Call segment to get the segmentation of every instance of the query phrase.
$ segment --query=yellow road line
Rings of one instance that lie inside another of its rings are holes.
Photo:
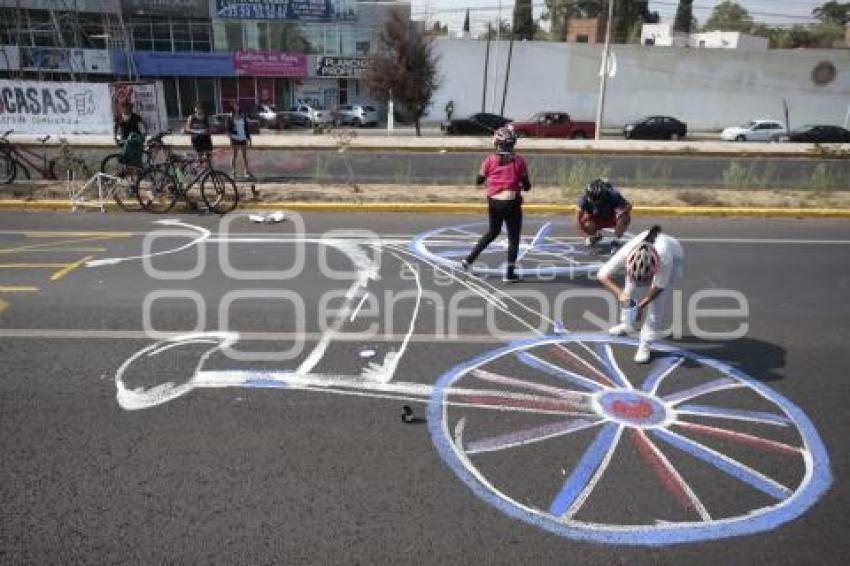
[[[34,249],[40,249],[67,244],[94,241],[108,239],[112,238],[112,236],[98,236],[96,237],[89,237],[66,240],[62,240],[55,242],[48,242],[37,244],[33,244],[11,248],[0,249],[0,254],[18,253],[22,251],[26,251]]]
[[[10,263],[8,264],[0,264],[0,268],[24,269],[29,268],[50,268],[63,267],[67,265],[66,263]]]
[[[69,273],[74,270],[78,268],[86,262],[94,258],[94,256],[86,256],[79,260],[70,264],[67,264],[64,268],[57,271],[50,277],[50,281],[56,281],[62,278]]]
[[[77,253],[100,253],[108,251],[108,248],[88,247],[76,247],[74,248],[49,248],[25,250],[18,252],[22,254],[29,253],[56,253],[60,252]]]
[[[37,232],[25,232],[24,236],[28,238],[46,238],[55,237],[60,238],[83,237],[113,237],[117,238],[130,237],[132,234],[128,232],[78,232],[58,231],[54,232],[46,231],[39,231]]]
[[[0,293],[17,292],[36,292],[39,290],[37,287],[15,286],[0,286]]]

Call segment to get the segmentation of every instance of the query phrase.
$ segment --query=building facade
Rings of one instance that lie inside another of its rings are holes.
[[[408,1],[311,0],[53,0],[35,0],[23,3],[12,0],[0,0],[0,78],[103,81],[130,80],[161,80],[169,118],[186,116],[197,99],[216,112],[226,111],[234,101],[245,108],[262,102],[287,107],[299,100],[326,107],[344,103],[373,102],[360,79],[376,47],[379,31],[390,10],[399,10],[407,20],[411,15]]]

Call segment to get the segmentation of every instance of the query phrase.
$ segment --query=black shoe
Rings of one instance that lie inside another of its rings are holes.
[[[523,279],[519,276],[514,273],[510,272],[512,273],[506,273],[503,277],[502,281],[506,283],[514,283],[521,282]]]
[[[471,267],[470,263],[465,259],[461,259],[460,264],[461,268],[466,272],[470,272],[471,268]]]

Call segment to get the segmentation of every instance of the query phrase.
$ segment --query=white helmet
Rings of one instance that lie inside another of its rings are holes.
[[[659,258],[656,250],[653,244],[648,242],[644,241],[628,254],[626,261],[626,273],[629,278],[639,282],[643,282],[652,278],[658,270]]]

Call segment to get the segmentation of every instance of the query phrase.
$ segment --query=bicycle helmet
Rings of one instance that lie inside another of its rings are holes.
[[[652,243],[644,241],[633,250],[629,254],[626,259],[626,273],[628,277],[638,282],[646,281],[655,275],[658,269],[659,258],[656,250]]]
[[[495,131],[493,141],[494,146],[495,146],[500,154],[512,154],[517,140],[515,132],[509,127],[501,127]]]
[[[586,185],[585,192],[588,199],[592,201],[598,201],[605,192],[613,188],[610,182],[605,179],[597,178]]]

